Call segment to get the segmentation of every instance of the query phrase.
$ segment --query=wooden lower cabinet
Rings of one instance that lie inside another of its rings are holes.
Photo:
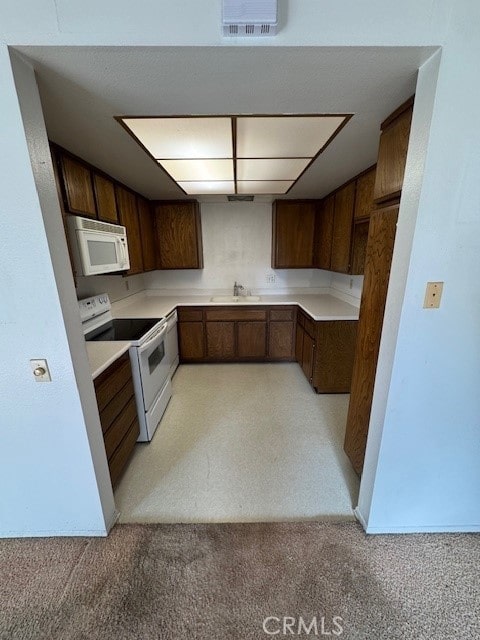
[[[267,355],[267,322],[263,321],[240,321],[237,325],[237,356],[242,359],[247,359],[251,358],[257,360],[265,359]]]
[[[177,327],[178,331],[179,349],[179,354],[181,362],[190,362],[203,361],[205,358],[205,352],[204,329],[203,321],[181,321],[180,318]]]
[[[315,341],[308,333],[304,331],[303,336],[302,363],[301,362],[302,369],[308,381],[312,384],[313,378],[314,355],[315,349]]]
[[[115,486],[128,462],[139,434],[139,425],[135,399],[129,355],[125,353],[94,380],[94,384],[107,457],[112,484]]]
[[[316,344],[313,377],[313,386],[318,393],[346,393],[350,391],[355,350],[358,321],[354,320],[345,321],[339,320],[327,321],[316,322]]]
[[[315,321],[300,310],[297,317],[295,356],[309,382],[317,393],[349,393],[350,389],[356,340],[357,320],[347,321],[336,320],[328,321]]]
[[[295,307],[273,307],[247,306],[228,306],[224,307],[210,306],[200,308],[186,307],[178,307],[178,325],[180,358],[181,362],[198,362],[293,361],[295,340]]]
[[[205,326],[206,338],[206,355],[208,359],[219,360],[232,360],[235,356],[235,322],[207,322]]]
[[[269,359],[274,360],[284,360],[291,361],[294,357],[294,332],[295,326],[293,320],[291,321],[271,321],[269,325],[268,354]]]

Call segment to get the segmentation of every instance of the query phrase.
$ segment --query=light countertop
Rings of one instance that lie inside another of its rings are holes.
[[[169,295],[156,294],[151,291],[137,294],[112,304],[112,315],[117,318],[158,318],[165,317],[178,306],[229,306],[229,303],[212,302],[211,295],[191,295],[187,294]],[[315,320],[319,321],[332,320],[357,320],[359,312],[358,308],[329,294],[285,294],[281,295],[262,295],[260,302],[230,303],[233,306],[286,305],[298,305]],[[88,356],[93,380],[111,364],[128,350],[131,342],[126,341],[86,342]]]
[[[131,344],[129,341],[94,341],[90,342],[86,342],[87,353],[92,374],[92,378],[95,379],[116,360],[128,350]]]
[[[118,318],[133,318],[138,317],[153,318],[166,316],[178,306],[242,306],[283,305],[298,305],[315,320],[319,321],[326,320],[358,320],[359,310],[358,308],[329,294],[300,294],[262,295],[260,301],[256,302],[239,303],[211,302],[211,295],[190,295],[186,294],[172,295],[156,295],[151,291],[143,292],[117,302],[112,305],[112,314]]]

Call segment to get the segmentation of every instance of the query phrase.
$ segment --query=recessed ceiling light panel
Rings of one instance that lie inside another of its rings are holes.
[[[345,120],[345,116],[282,116],[278,117],[237,117],[237,158],[243,158],[313,158],[324,146]]]
[[[178,182],[179,186],[189,195],[214,194],[235,194],[235,185],[234,181],[186,181],[184,182]]]
[[[233,151],[231,121],[229,117],[193,117],[177,118],[127,118],[122,121],[155,159],[191,159],[232,158]]]
[[[237,181],[237,192],[240,194],[285,194],[295,182],[293,181]]]
[[[296,180],[300,174],[307,166],[311,159],[309,158],[270,158],[266,159],[237,159],[237,180]]]
[[[234,172],[233,159],[207,160],[160,160],[158,161],[176,182],[191,181],[234,181]]]
[[[287,192],[316,159],[350,118],[350,115],[230,116],[121,117],[117,118],[142,147],[187,194],[282,194]]]

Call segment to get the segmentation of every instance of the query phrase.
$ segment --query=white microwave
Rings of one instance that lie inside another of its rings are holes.
[[[123,271],[130,268],[126,228],[122,226],[69,215],[67,221],[69,235],[75,268],[78,275],[88,276]]]

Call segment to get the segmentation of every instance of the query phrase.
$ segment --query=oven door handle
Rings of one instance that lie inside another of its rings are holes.
[[[138,354],[141,355],[147,350],[155,343],[160,343],[167,330],[167,326],[166,325],[156,332],[152,338],[138,348]]]

